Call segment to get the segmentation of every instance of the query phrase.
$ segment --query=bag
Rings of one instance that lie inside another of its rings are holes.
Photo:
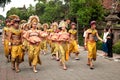
[[[94,39],[97,43],[98,39],[97,36],[94,36]]]

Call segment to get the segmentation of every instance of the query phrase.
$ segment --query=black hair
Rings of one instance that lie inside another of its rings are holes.
[[[112,29],[110,27],[109,29],[112,34]]]
[[[108,31],[110,29],[107,27],[103,29],[107,30],[105,31]]]

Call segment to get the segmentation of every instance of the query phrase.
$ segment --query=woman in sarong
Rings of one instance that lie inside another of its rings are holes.
[[[41,31],[39,30],[37,30],[37,25],[39,21],[39,18],[36,16],[30,16],[29,21],[30,19],[29,23],[31,24],[31,29],[27,31],[27,35],[26,38],[29,43],[29,49],[28,53],[29,63],[30,66],[33,66],[33,72],[36,72],[34,73],[38,72],[36,68],[38,62],[38,64],[41,64],[41,61],[39,56],[40,52],[40,48],[41,36],[40,35]]]
[[[42,53],[45,55],[47,52],[47,43],[48,31],[47,31],[49,26],[48,25],[46,22],[45,25],[44,23],[42,27],[43,29],[43,30],[41,34],[42,39],[41,46]]]
[[[66,61],[68,61],[69,57],[69,42],[70,36],[66,29],[66,25],[64,23],[61,28],[61,31],[59,33],[59,39],[58,37],[59,45],[58,44],[59,48],[60,60],[60,65],[62,66],[64,70],[67,70]]]

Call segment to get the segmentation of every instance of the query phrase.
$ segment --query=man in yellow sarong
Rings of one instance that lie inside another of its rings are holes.
[[[75,59],[75,60],[79,60],[78,56],[79,52],[79,50],[77,40],[77,30],[75,30],[76,26],[76,25],[73,21],[71,24],[71,29],[69,30],[70,36],[70,42],[69,46],[70,44],[69,51],[71,53],[75,53],[76,58]]]
[[[11,55],[8,44],[9,44],[9,39],[8,41],[9,35],[9,33],[11,25],[10,19],[6,19],[6,27],[3,28],[2,42],[4,46],[4,51],[6,59],[7,57],[7,62],[10,62],[11,58]]]
[[[90,69],[94,69],[93,62],[92,63],[93,59],[95,62],[96,58],[96,50],[97,52],[96,47],[96,38],[103,42],[103,41],[99,36],[97,30],[95,29],[96,27],[96,21],[91,21],[90,26],[91,24],[91,28],[86,31],[85,42],[84,44],[86,49],[88,50],[88,61],[87,65],[91,66],[90,67]]]
[[[9,47],[11,50],[11,59],[13,71],[15,68],[16,72],[19,72],[20,71],[19,66],[19,65],[23,60],[23,56],[22,43],[22,33],[20,29],[19,28],[19,22],[20,20],[18,16],[16,15],[11,15],[11,17],[14,17],[13,22],[13,27],[11,27],[9,35]]]

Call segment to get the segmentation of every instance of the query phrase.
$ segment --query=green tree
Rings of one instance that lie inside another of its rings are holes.
[[[43,15],[46,5],[42,3],[38,2],[35,7],[36,14],[40,16]]]
[[[0,20],[3,20],[4,22],[5,18],[5,17],[1,15],[0,16]]]
[[[4,6],[12,1],[10,0],[0,0],[0,7],[6,7]]]
[[[62,12],[63,6],[63,5],[61,1],[57,0],[58,1],[50,1],[46,4],[45,5],[44,10],[42,7],[41,10],[42,8],[44,12],[40,15],[39,16],[43,23],[45,22],[49,22],[58,21],[61,19],[62,19],[62,18],[64,15],[63,10]]]
[[[7,17],[11,15],[15,14],[19,16],[20,12],[21,13],[19,9],[14,7],[10,9],[7,13]]]
[[[46,3],[48,1],[46,0],[33,0],[36,1]]]
[[[36,11],[34,6],[30,5],[27,9],[26,14],[28,15],[26,15],[28,19],[30,17],[28,16],[35,15],[36,15],[36,12],[34,11]]]
[[[91,20],[98,20],[98,21],[103,19],[104,15],[104,9],[103,8],[100,0],[88,0],[90,1],[86,0],[70,0],[69,5],[70,3],[69,10],[69,15],[68,13],[69,18],[74,18],[74,20],[78,21],[80,25],[84,26],[82,25],[88,25]]]
[[[21,8],[16,8],[14,7],[10,9],[7,13],[7,18],[10,14],[11,15],[15,14],[19,16],[21,20],[26,20],[30,17],[29,16],[37,14],[35,12],[35,6],[34,8],[31,4],[27,9]]]

